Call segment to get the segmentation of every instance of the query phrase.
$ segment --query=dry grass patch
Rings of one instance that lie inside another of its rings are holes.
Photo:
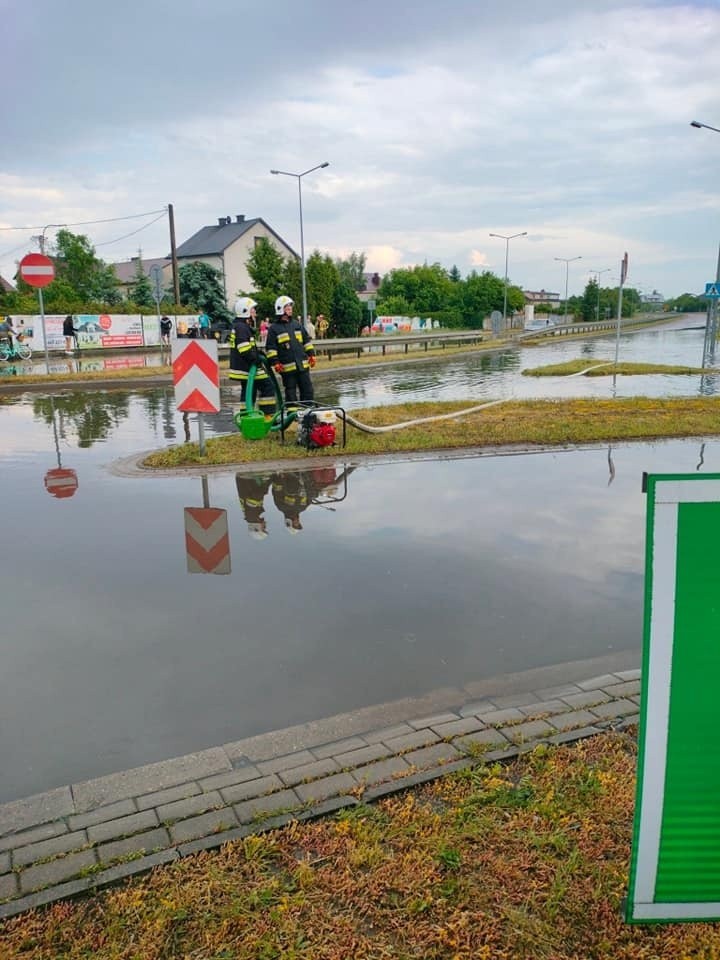
[[[720,371],[689,366],[645,363],[623,362],[616,365],[612,362],[607,362],[599,359],[595,360],[588,358],[578,358],[564,362],[533,368],[528,368],[522,371],[523,376],[543,377],[548,376],[566,376],[582,373],[586,376],[593,377],[620,375],[641,375],[658,374],[681,375],[716,374]]]

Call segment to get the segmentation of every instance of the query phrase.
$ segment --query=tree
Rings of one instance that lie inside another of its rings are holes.
[[[457,265],[453,265],[448,275],[450,280],[455,283],[461,282],[462,277]]]
[[[179,267],[179,282],[181,303],[204,311],[214,320],[231,318],[226,305],[220,272],[208,264],[200,262],[193,262]]]
[[[687,312],[706,312],[707,310],[709,301],[703,297],[697,296],[687,292],[673,299],[665,302],[665,309],[670,311]]]
[[[482,328],[484,319],[494,310],[502,310],[504,295],[504,286],[503,281],[490,271],[484,271],[479,274],[473,270],[465,280],[455,284],[452,297],[453,305],[459,309],[465,326],[476,329]],[[511,288],[508,288],[508,303],[510,306],[510,296]]]
[[[412,315],[412,308],[409,302],[403,296],[397,295],[393,295],[383,299],[378,310],[379,315],[394,316],[402,316],[407,317]]]
[[[589,322],[595,319],[598,306],[600,302],[600,295],[597,281],[593,278],[587,284],[584,291],[581,303],[581,316],[583,321]]]
[[[339,278],[339,281],[347,284],[355,291],[363,290],[365,286],[365,278],[366,256],[364,252],[357,252],[353,251],[347,258],[337,258],[335,264]]]
[[[426,265],[395,269],[385,276],[378,291],[379,307],[380,312],[385,310],[384,304],[390,297],[402,297],[409,305],[413,314],[429,316],[433,311],[446,309],[450,303],[454,285],[450,280],[444,268],[438,263]]]
[[[332,315],[335,291],[340,281],[336,264],[330,256],[323,257],[318,250],[314,250],[307,262],[306,267],[306,279],[308,303],[308,313],[313,316],[320,314],[327,316]]]
[[[64,281],[66,294],[71,291],[82,303],[97,301],[110,305],[118,303],[120,299],[117,278],[112,267],[97,257],[94,248],[86,236],[73,233],[66,229],[60,229],[57,234],[53,253],[57,280]],[[62,290],[58,286],[55,291],[49,291],[51,295]]]
[[[302,278],[300,261],[293,257],[287,260],[284,265],[281,287],[281,293],[288,296],[294,301],[295,307],[294,315],[299,316],[302,311]]]
[[[247,270],[253,282],[255,291],[267,293],[274,293],[276,297],[281,291],[283,279],[284,260],[281,254],[269,240],[263,237],[258,240],[246,263]]]
[[[129,289],[129,299],[139,307],[144,308],[152,309],[155,305],[152,285],[143,267],[140,250],[139,252],[134,277]]]
[[[354,337],[359,335],[362,324],[363,311],[361,303],[356,293],[348,283],[340,282],[335,289],[332,314],[333,323],[332,328],[334,335],[342,337]]]

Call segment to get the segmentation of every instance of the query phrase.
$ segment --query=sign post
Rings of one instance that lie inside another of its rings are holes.
[[[621,326],[623,287],[627,276],[628,268],[628,255],[626,251],[621,264],[620,282],[618,296],[617,322],[616,337],[615,360],[615,367],[617,367],[619,356],[620,330]],[[598,290],[598,299],[599,297],[599,288]]]
[[[158,264],[154,264],[150,270],[153,286],[153,293],[156,305],[158,325],[158,329],[160,329],[160,319],[161,311],[160,304],[163,296],[162,281],[162,267]],[[162,343],[162,334],[161,336],[161,345]]]
[[[720,559],[711,546],[720,535],[720,474],[692,474],[648,475],[645,606],[641,705],[635,818],[626,919],[631,923],[720,920],[720,759],[716,735],[720,712],[718,689],[720,685],[720,603],[718,599]]]
[[[19,272],[22,279],[29,285],[38,288],[38,296],[46,364],[46,371],[49,375],[49,356],[47,340],[42,289],[53,281],[55,274],[54,265],[51,259],[43,254],[29,253],[20,261]]]
[[[201,456],[205,455],[204,423],[201,416],[205,413],[218,413],[221,408],[220,397],[217,340],[200,341],[192,340],[173,340],[171,353],[177,409],[185,413],[194,412],[199,413],[199,443]]]

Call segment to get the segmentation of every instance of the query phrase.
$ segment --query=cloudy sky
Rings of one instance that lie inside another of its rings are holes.
[[[699,290],[715,273],[720,227],[720,134],[689,127],[693,118],[720,127],[720,3],[595,0],[381,0],[272,0],[126,0],[121,5],[100,0],[0,0],[4,36],[0,187],[0,227],[71,223],[154,211],[174,202],[179,243],[221,215],[263,216],[294,247],[300,246],[295,182],[268,174],[272,166],[299,172],[327,159],[331,166],[304,179],[305,244],[336,254],[366,250],[369,269],[385,270],[426,260],[504,273],[505,244],[487,235],[529,232],[510,245],[510,278],[527,289],[564,290],[565,267],[553,258],[583,256],[570,267],[570,293],[581,290],[590,270],[610,269],[602,283],[614,282],[624,250],[630,253],[630,283],[669,295]],[[81,227],[107,261],[168,253],[166,219],[126,237],[155,218]],[[31,248],[31,231],[1,230],[0,273],[12,276],[16,259]]]

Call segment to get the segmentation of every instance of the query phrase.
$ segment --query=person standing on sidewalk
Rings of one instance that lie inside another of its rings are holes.
[[[77,345],[77,340],[76,336],[78,331],[74,326],[73,315],[67,315],[63,323],[63,336],[65,337],[66,355],[72,355],[74,349]]]
[[[315,366],[314,346],[305,329],[293,316],[293,300],[286,296],[279,296],[275,302],[276,321],[269,327],[266,350],[268,360],[282,377],[286,402],[291,403],[297,401],[311,401],[315,398],[310,374],[310,368]]]
[[[210,319],[207,313],[203,310],[198,317],[199,335],[201,339],[208,339],[210,334]]]

